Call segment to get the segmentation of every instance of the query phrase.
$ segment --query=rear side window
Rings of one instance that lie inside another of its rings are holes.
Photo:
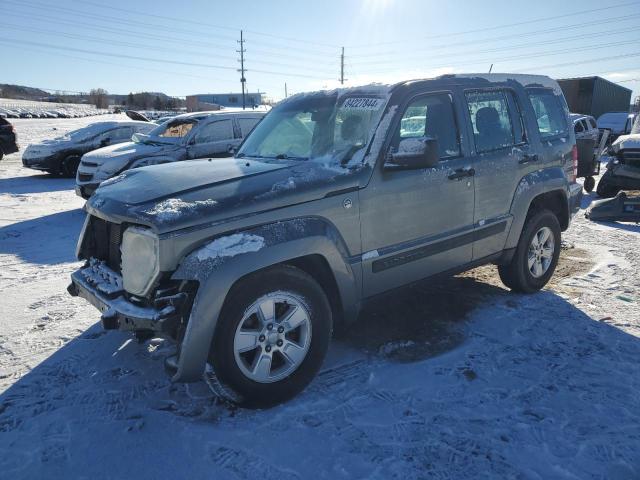
[[[233,138],[233,129],[231,120],[221,120],[206,125],[197,131],[194,138],[194,143],[198,144],[203,143],[210,143],[220,141],[228,140]]]
[[[533,108],[535,112],[538,129],[542,138],[561,136],[566,136],[568,132],[567,121],[564,109],[559,99],[552,90],[528,90],[528,95]]]
[[[590,117],[589,116],[588,121],[592,129],[596,129],[597,127],[596,121],[592,118]]]
[[[467,103],[472,125],[477,153],[487,152],[511,146],[515,144],[514,130],[508,106],[506,91],[496,90],[494,91],[475,91],[466,93]]]
[[[438,140],[440,158],[456,157],[460,155],[460,147],[458,127],[456,123],[452,99],[447,93],[429,95],[416,99],[407,107],[401,120],[399,131],[395,134],[394,148],[398,146],[401,139],[426,137]]]
[[[577,135],[577,133],[581,133],[585,130],[581,121],[577,121],[574,125],[574,130]]]
[[[237,120],[241,131],[241,137],[244,137],[248,135],[254,127],[259,121],[261,119],[255,118],[240,118]]]

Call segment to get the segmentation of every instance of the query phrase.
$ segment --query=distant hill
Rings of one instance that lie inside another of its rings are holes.
[[[40,89],[18,85],[6,84],[0,84],[0,98],[5,98],[31,100],[37,100],[49,97],[49,93]]]
[[[60,92],[51,93],[40,89],[20,85],[6,84],[0,84],[0,98],[5,98],[38,101],[48,101],[64,103],[90,103],[89,95],[81,95],[76,93]],[[174,108],[179,108],[184,106],[184,100],[169,96],[161,92],[141,92],[130,94],[107,94],[108,103],[112,105],[122,105],[126,104],[130,107],[150,109],[155,107],[159,109]]]

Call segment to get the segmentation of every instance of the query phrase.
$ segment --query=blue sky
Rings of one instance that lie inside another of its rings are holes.
[[[222,1],[114,0],[105,3],[98,0],[0,0],[0,47],[3,53],[0,83],[14,83],[50,89],[85,91],[99,86],[115,93],[158,90],[178,97],[193,93],[239,91],[237,41],[240,28],[244,29],[248,89],[262,91],[277,99],[282,98],[286,81],[289,93],[338,85],[340,47],[344,46],[347,84],[387,82],[446,73],[487,71],[493,62],[493,72],[520,72],[545,74],[558,78],[598,74],[633,89],[633,96],[640,95],[640,2],[583,0],[579,2],[513,0],[507,3],[491,0],[476,2],[421,0]]]

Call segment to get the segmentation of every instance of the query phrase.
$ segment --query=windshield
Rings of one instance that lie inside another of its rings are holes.
[[[386,103],[383,98],[372,96],[339,97],[337,93],[331,94],[318,93],[304,96],[287,101],[274,108],[255,128],[241,147],[236,157],[246,156],[279,159],[296,159],[303,160],[327,158],[343,165],[351,162],[362,161],[365,149]]]
[[[92,124],[80,129],[72,131],[58,138],[62,140],[71,140],[75,141],[80,142],[88,140],[105,131],[105,126],[98,124]]]
[[[163,123],[151,130],[148,135],[137,134],[133,136],[133,141],[137,143],[145,143],[149,144],[158,143],[174,144],[179,143],[182,139],[188,135],[190,131],[194,128],[198,121],[197,119],[189,118],[190,119],[174,120]]]

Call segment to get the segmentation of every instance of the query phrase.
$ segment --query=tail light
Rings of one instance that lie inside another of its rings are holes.
[[[571,173],[569,177],[569,181],[573,183],[576,182],[578,166],[578,152],[577,145],[574,144],[572,150],[572,169]]]

